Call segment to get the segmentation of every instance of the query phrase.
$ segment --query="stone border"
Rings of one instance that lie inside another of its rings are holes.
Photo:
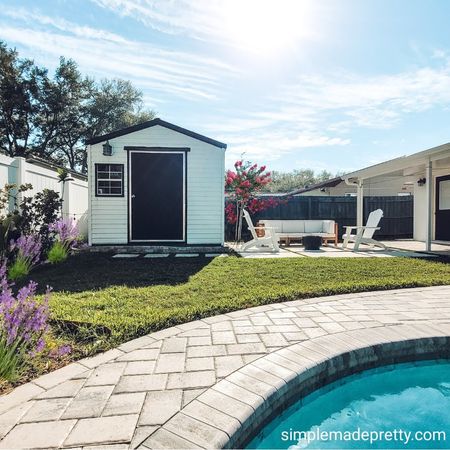
[[[289,346],[256,360],[233,373],[210,388],[176,414],[144,442],[142,446],[150,448],[240,448],[250,441],[256,432],[295,400],[340,378],[371,368],[395,363],[438,358],[450,358],[450,324],[415,324],[390,326],[379,328],[349,331],[323,336]]]

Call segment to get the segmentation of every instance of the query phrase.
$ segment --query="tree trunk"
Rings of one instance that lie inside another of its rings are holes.
[[[243,214],[244,204],[241,202],[237,202],[237,215],[236,230],[236,234],[235,239],[236,237],[236,243],[240,243],[242,240],[242,230]]]

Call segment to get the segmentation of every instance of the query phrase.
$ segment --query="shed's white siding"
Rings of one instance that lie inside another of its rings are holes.
[[[187,244],[222,244],[224,239],[224,149],[212,145],[159,125],[108,140],[113,149],[113,155],[109,157],[102,154],[102,143],[90,145],[89,162],[90,241],[93,244],[128,244],[128,166],[126,146],[165,147],[190,147],[187,157]],[[95,163],[124,164],[124,197],[95,197],[95,167]]]

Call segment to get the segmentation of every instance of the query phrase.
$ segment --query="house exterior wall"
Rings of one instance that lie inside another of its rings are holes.
[[[225,150],[207,143],[159,125],[151,127],[108,140],[113,149],[113,156],[103,156],[102,151],[102,143],[91,145],[89,151],[89,188],[90,244],[128,244],[128,206],[129,202],[128,153],[123,147],[128,146],[163,147],[189,147],[187,154],[187,190],[186,194],[187,210],[187,223],[186,244],[224,244],[224,156]],[[96,163],[124,164],[124,197],[95,197],[95,167]]]
[[[427,213],[427,192],[426,185],[420,186],[416,183],[414,185],[414,230],[413,239],[419,241],[426,241]],[[432,197],[432,206],[433,232],[432,239],[434,239],[434,233],[435,225],[434,221],[435,217],[436,185],[436,178],[441,176],[450,175],[450,169],[446,168],[437,168],[433,170]],[[425,177],[425,171],[424,173],[416,178]]]

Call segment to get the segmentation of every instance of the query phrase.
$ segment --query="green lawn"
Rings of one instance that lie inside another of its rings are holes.
[[[211,261],[205,258],[129,259],[113,259],[107,254],[81,254],[69,258],[64,264],[41,267],[32,273],[32,278],[43,286],[48,284],[54,288],[51,304],[52,319],[78,323],[93,324],[99,329],[105,327],[112,333],[107,339],[109,346],[169,326],[220,313],[273,302],[341,293],[408,287],[450,284],[450,265],[431,261],[400,258],[312,258],[266,259],[217,258]]]
[[[13,383],[0,381],[0,395],[16,386],[82,357],[113,347],[125,341],[165,327],[212,315],[266,303],[340,293],[444,284],[450,284],[450,265],[431,261],[396,258],[324,258],[246,259],[234,257],[210,259],[202,258],[112,259],[110,254],[81,253],[70,257],[65,262],[55,265],[45,264],[32,271],[30,278],[38,283],[42,293],[47,285],[54,287],[50,304],[52,323],[48,344],[57,346],[68,342],[74,351],[60,360],[49,359],[45,352],[30,360],[20,379]]]

